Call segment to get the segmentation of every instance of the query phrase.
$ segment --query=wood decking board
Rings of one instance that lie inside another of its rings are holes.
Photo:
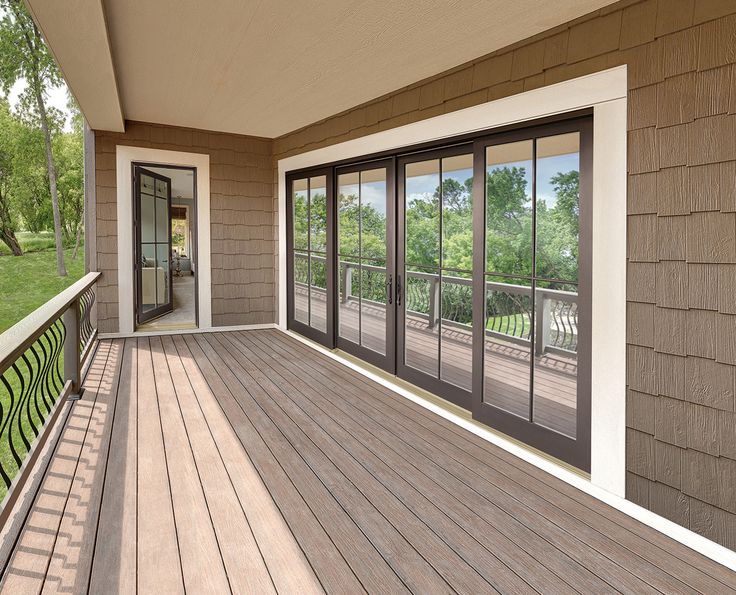
[[[152,355],[149,339],[141,337],[138,341],[138,409],[137,488],[137,586],[152,590],[175,593],[184,590],[184,585],[167,461],[157,396]]]
[[[557,526],[549,520],[544,512],[525,504],[514,497],[513,486],[503,485],[499,487],[493,482],[494,477],[483,477],[482,469],[466,467],[467,472],[461,475],[456,470],[458,466],[463,464],[462,459],[452,459],[444,452],[452,447],[451,443],[439,448],[434,446],[419,433],[413,433],[408,422],[402,426],[392,420],[383,418],[374,411],[367,414],[367,418],[382,418],[387,427],[396,425],[391,429],[397,437],[408,432],[413,434],[411,443],[423,446],[429,460],[435,460],[454,474],[458,474],[466,484],[477,492],[474,505],[484,511],[485,515],[489,514],[480,500],[482,495],[506,510],[511,516],[520,520],[529,528],[534,528],[537,536],[557,545],[561,551],[569,552],[617,589],[628,589],[632,592],[644,592],[647,586],[624,569],[616,565],[597,550],[589,547],[571,534],[559,530]]]
[[[623,513],[601,503],[592,497],[526,463],[475,435],[405,399],[397,398],[396,394],[328,358],[305,358],[311,350],[296,340],[278,335],[277,340],[291,348],[290,357],[293,361],[302,361],[318,368],[318,378],[337,377],[341,387],[351,387],[363,394],[371,394],[375,399],[362,399],[366,406],[375,407],[377,411],[364,410],[365,417],[393,426],[395,435],[400,436],[412,435],[406,441],[413,444],[424,435],[428,444],[440,444],[459,453],[460,460],[453,458],[445,468],[452,473],[464,461],[474,469],[491,468],[521,486],[522,493],[536,496],[544,501],[550,499],[563,510],[610,537],[614,538],[654,564],[683,575],[687,581],[716,590],[726,588],[733,592],[734,573],[660,533],[650,529]]]
[[[126,339],[125,343],[121,375],[115,407],[114,421],[103,486],[103,494],[95,539],[86,538],[94,543],[94,555],[89,586],[89,593],[133,593],[136,588],[137,558],[137,405],[138,349],[135,339]]]
[[[358,592],[674,592],[735,593],[736,574],[389,390],[278,330],[265,330],[101,341],[85,384],[86,394],[72,409],[24,525],[3,568],[0,593],[52,591],[102,593],[148,591],[317,593]]]
[[[394,473],[382,473],[383,469],[375,470],[360,465],[358,460],[350,455],[346,447],[347,436],[341,432],[339,427],[313,419],[291,398],[295,387],[284,382],[275,369],[266,380],[255,370],[264,369],[257,363],[263,361],[255,355],[255,351],[241,348],[241,344],[230,335],[221,337],[252,362],[248,367],[261,377],[258,381],[275,397],[273,401],[286,416],[309,438],[310,442],[326,456],[365,496],[404,537],[450,584],[459,585],[461,589],[475,592],[488,590],[488,585],[482,577],[492,577],[498,573],[509,572],[493,556],[473,542],[469,534],[463,533],[429,501]],[[511,590],[518,580],[502,585],[507,590]],[[460,547],[452,547],[453,541],[459,541]],[[478,575],[477,579],[471,569],[475,569]],[[422,511],[421,516],[411,511]],[[465,553],[464,558],[458,551]],[[454,558],[452,551],[459,557]],[[449,552],[445,544],[450,546]]]
[[[500,576],[498,588],[506,590],[510,586],[503,583],[503,578],[510,570],[534,588],[571,589],[571,585],[565,583],[555,574],[529,570],[539,562],[471,508],[441,488],[442,482],[435,483],[417,467],[412,466],[406,452],[391,450],[391,439],[384,441],[380,428],[365,416],[353,418],[348,415],[341,416],[340,426],[330,416],[330,410],[340,409],[341,388],[333,386],[320,387],[320,391],[310,387],[307,378],[312,372],[301,365],[297,371],[290,371],[280,363],[279,358],[286,354],[269,350],[269,345],[249,342],[250,336],[240,335],[246,345],[253,345],[253,353],[259,353],[265,364],[272,368],[291,386],[309,400],[300,400],[299,406],[314,419],[321,418],[321,428],[330,428],[330,432],[343,448],[349,447],[356,460],[360,462],[375,476],[383,481],[406,502],[407,506],[416,510],[422,510],[428,521],[438,518],[437,512],[445,514],[483,546],[479,554],[496,558],[508,568],[497,567],[495,572],[486,575],[494,581]],[[440,492],[444,496],[442,509],[427,497]],[[575,568],[565,567],[567,574],[575,574]],[[445,533],[444,537],[451,543],[451,536]],[[294,390],[288,390],[289,395],[294,394]]]
[[[181,365],[202,413],[203,421],[207,425],[233,487],[237,494],[254,540],[268,568],[275,570],[268,573],[278,592],[300,592],[306,594],[322,592],[319,581],[313,571],[265,486],[242,446],[195,362],[183,338],[178,336],[170,339],[181,361]],[[290,568],[290,572],[279,572],[278,568]],[[167,352],[172,356],[170,360],[177,361],[167,346]],[[222,545],[224,556],[226,546]],[[243,539],[248,539],[248,535],[243,535]]]
[[[83,537],[95,533],[103,489],[104,468],[97,463],[106,460],[113,426],[112,419],[114,415],[124,353],[124,341],[115,341],[111,346],[105,373],[99,386],[78,463],[46,576],[43,592],[68,592],[85,588],[90,574],[94,541]]]
[[[239,379],[247,382],[248,394],[238,395],[238,399],[246,398],[251,400],[249,410],[255,412],[256,428],[264,439],[272,440],[275,447],[282,451],[287,444],[301,459],[296,465],[298,475],[290,474],[293,481],[302,481],[310,471],[376,549],[393,571],[408,588],[425,592],[447,590],[447,586],[441,577],[416,551],[409,547],[399,531],[385,519],[360,490],[343,476],[327,456],[321,455],[294,423],[269,404],[273,396],[260,387],[238,358],[233,357],[221,344],[218,351],[224,364],[237,371]],[[196,337],[214,346],[219,344],[217,336]],[[274,427],[279,435],[264,436],[264,431]],[[396,561],[405,561],[398,568]],[[361,546],[359,557],[365,555]],[[353,540],[357,534],[353,533],[349,538]]]

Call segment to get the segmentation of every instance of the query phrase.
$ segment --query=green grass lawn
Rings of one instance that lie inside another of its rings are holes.
[[[71,259],[72,250],[65,251],[68,276],[62,279],[56,275],[56,256],[53,248],[35,252],[28,252],[19,258],[7,255],[0,256],[0,334],[6,330],[84,275],[84,259],[82,250],[75,261]],[[23,394],[28,394],[28,387],[33,387],[32,397],[23,400],[22,407],[17,406],[22,381],[12,368],[2,375],[16,396],[12,400],[5,382],[0,381],[0,403],[3,413],[0,423],[0,463],[7,474],[13,477],[17,471],[17,464],[11,450],[9,438],[12,434],[14,450],[22,460],[28,450],[25,442],[32,443],[35,437],[34,427],[39,430],[47,411],[58,395],[58,379],[55,387],[49,382],[48,386],[33,386],[33,379],[37,377],[38,362],[30,349],[26,354],[27,363],[21,359],[18,363],[18,370],[23,378],[22,383],[27,387]],[[0,499],[4,497],[6,490],[5,485],[0,479]],[[63,371],[63,353],[58,360],[59,371]],[[43,347],[48,353],[52,346],[44,341]],[[37,349],[39,360],[43,358],[42,349]],[[5,418],[12,414],[12,422],[8,425]]]
[[[71,259],[72,249],[65,250],[65,259],[68,275],[63,278],[56,276],[56,252],[52,249],[35,252],[29,252],[20,257],[0,256],[0,334],[67,287],[81,278],[84,274],[84,259],[83,250],[80,250],[76,260]]]

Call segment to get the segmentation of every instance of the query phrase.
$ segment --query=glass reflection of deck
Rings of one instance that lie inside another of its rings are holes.
[[[566,435],[575,436],[576,423],[577,364],[574,358],[554,353],[546,353],[536,359],[534,381],[534,422]],[[494,337],[486,339],[486,399],[492,398],[492,404],[524,418],[528,418],[529,402],[528,386],[530,370],[530,355],[528,347]],[[441,325],[442,329],[442,367],[443,379],[464,388],[470,388],[472,361],[472,336],[469,329],[454,325]],[[419,315],[409,314],[407,334],[407,361],[415,368],[436,374],[438,326],[433,329],[428,328],[427,320]],[[385,316],[379,304],[363,303],[362,345],[382,353],[385,339]],[[340,335],[355,341],[358,335],[358,299],[352,299],[340,304]],[[295,307],[300,319],[306,319],[307,304],[306,287],[297,285],[295,293]],[[324,307],[313,308],[313,319],[319,311],[319,318],[313,321],[319,326],[323,325]],[[324,300],[324,292],[313,291],[312,300]]]

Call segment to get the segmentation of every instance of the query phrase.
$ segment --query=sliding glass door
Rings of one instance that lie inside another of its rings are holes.
[[[331,169],[314,170],[305,176],[288,176],[287,181],[288,202],[287,217],[287,239],[289,247],[287,253],[288,298],[287,313],[289,327],[314,340],[331,347],[334,343],[333,336],[333,306],[334,268],[332,264],[333,220],[333,210],[332,173]]]
[[[398,347],[397,370],[399,376],[469,409],[472,385],[472,331],[473,325],[472,294],[473,215],[472,206],[473,164],[472,145],[404,157],[399,160],[398,293]]]
[[[537,129],[492,136],[475,142],[476,219],[475,262],[476,320],[483,321],[475,342],[476,368],[473,417],[585,470],[589,468],[590,405],[589,390],[590,332],[590,207],[591,135],[589,119],[546,126]]]
[[[588,115],[458,140],[443,147],[418,147],[394,154],[287,175],[288,297],[289,327],[327,346],[336,346],[472,412],[474,418],[530,445],[587,471],[590,464],[590,339],[592,119]]]
[[[336,169],[337,249],[337,332],[336,343],[338,347],[390,372],[394,371],[395,332],[394,283],[394,187],[393,160],[383,160]]]

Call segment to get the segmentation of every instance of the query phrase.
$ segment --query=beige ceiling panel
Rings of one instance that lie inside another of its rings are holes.
[[[369,0],[219,0],[213,3],[196,0],[117,0],[105,2],[110,42],[124,115],[128,119],[269,137],[279,136],[476,58],[609,4],[610,0]],[[64,70],[73,85],[86,74]],[[29,0],[34,5],[69,4],[44,0]],[[64,67],[64,55],[59,51],[59,60]]]
[[[109,46],[105,16],[101,0],[26,0],[26,4],[49,46],[72,92],[91,126],[96,129],[116,131],[124,131],[124,121],[119,98],[114,68]]]

